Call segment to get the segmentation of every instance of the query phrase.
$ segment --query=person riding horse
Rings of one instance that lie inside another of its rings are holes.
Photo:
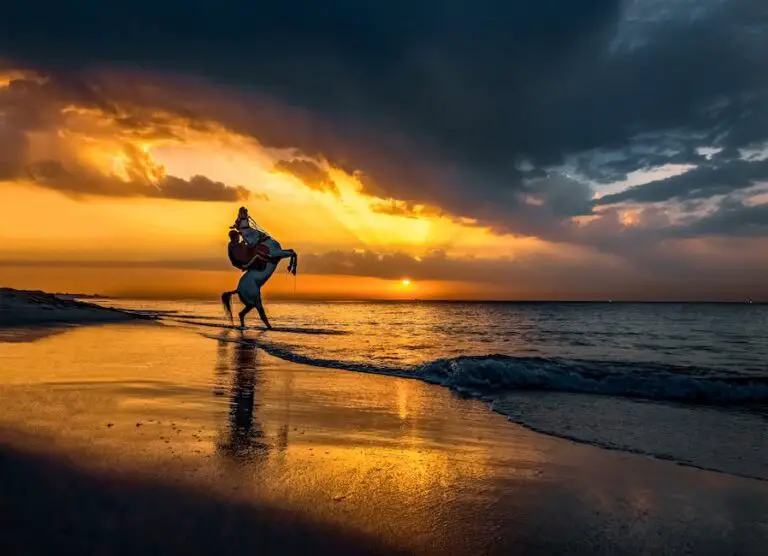
[[[238,231],[246,244],[253,246],[257,245],[266,240],[269,236],[250,216],[246,207],[240,207],[235,223],[229,228]]]
[[[296,276],[298,257],[295,250],[282,248],[279,242],[254,222],[250,217],[246,208],[241,207],[234,225],[230,226],[228,250],[230,262],[243,273],[235,290],[221,293],[221,300],[226,313],[232,322],[231,297],[237,294],[244,307],[239,313],[240,329],[244,329],[246,316],[254,307],[268,330],[271,326],[264,310],[261,294],[261,289],[273,274],[282,259],[289,259],[288,272]],[[240,241],[241,236],[246,241]]]
[[[245,242],[240,241],[241,233],[235,230],[230,230],[229,234],[228,253],[229,260],[234,267],[244,271],[253,268],[258,270],[262,270],[270,259],[269,254],[269,248],[265,245],[260,243],[254,246],[250,246]]]

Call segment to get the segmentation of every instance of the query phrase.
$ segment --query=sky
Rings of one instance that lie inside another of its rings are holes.
[[[14,2],[0,18],[0,286],[140,297],[217,297],[217,292],[234,287],[239,276],[226,257],[227,231],[241,205],[285,247],[299,251],[299,274],[295,282],[282,267],[267,286],[266,295],[276,298],[700,300],[768,300],[768,8],[763,0],[497,0],[364,3],[341,0],[258,3],[230,0]]]

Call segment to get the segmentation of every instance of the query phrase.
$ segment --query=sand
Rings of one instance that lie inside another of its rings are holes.
[[[114,309],[105,308],[94,304],[77,300],[70,295],[58,295],[37,291],[18,290],[9,288],[0,288],[0,327],[18,326],[118,322],[142,319],[147,320],[144,316]]]
[[[768,484],[582,445],[528,431],[489,411],[482,402],[461,399],[447,390],[417,381],[292,365],[234,342],[237,332],[214,341],[186,329],[141,323],[81,327],[31,340],[0,344],[0,554],[242,554],[368,553],[453,554],[764,554],[768,533]]]

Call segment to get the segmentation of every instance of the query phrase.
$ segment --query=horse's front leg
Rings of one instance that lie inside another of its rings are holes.
[[[295,250],[286,250],[291,253],[290,255],[290,259],[288,267],[288,271],[295,276],[297,271],[297,260],[298,256]]]
[[[285,258],[289,258],[290,260],[288,268],[288,271],[295,275],[297,266],[297,253],[292,249],[282,249],[272,253],[272,256],[280,260]]]

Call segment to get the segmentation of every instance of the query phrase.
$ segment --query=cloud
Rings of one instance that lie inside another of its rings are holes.
[[[720,204],[716,211],[686,226],[682,226],[677,231],[677,235],[691,237],[713,236],[760,237],[768,237],[768,203],[750,206],[734,200],[727,200]]]
[[[330,176],[328,171],[312,160],[294,158],[292,159],[280,160],[275,163],[274,169],[280,172],[284,172],[299,178],[306,185],[312,189],[320,191],[329,191],[338,195],[339,192],[336,184]]]
[[[401,216],[409,218],[434,217],[447,217],[439,208],[430,206],[420,205],[394,199],[377,199],[372,203],[370,207],[373,212],[395,216]]]
[[[0,124],[0,181],[10,180],[22,174],[24,170],[24,160],[28,147],[28,141],[25,135],[17,130],[4,125]]]
[[[687,200],[707,198],[719,195],[725,195],[740,190],[748,189],[761,182],[768,181],[768,159],[754,162],[738,159],[719,164],[701,164],[696,168],[680,175],[633,187],[618,193],[601,197],[596,203],[602,205],[619,203],[628,201],[644,203],[667,201],[673,199]]]
[[[9,81],[6,87],[0,87],[0,181],[28,180],[39,186],[55,190],[74,197],[93,196],[133,197],[137,196],[200,201],[243,201],[250,198],[250,191],[241,186],[232,186],[198,175],[187,180],[168,174],[163,166],[155,162],[149,152],[138,145],[142,142],[179,137],[172,132],[172,118],[166,114],[152,114],[147,106],[134,112],[122,110],[104,99],[91,88],[72,80],[32,79],[21,76]]]
[[[768,299],[768,286],[764,279],[768,269],[768,260],[764,255],[767,239],[757,237],[731,237],[705,243],[698,239],[678,239],[637,251],[632,261],[582,249],[577,256],[570,252],[548,253],[533,253],[511,258],[453,257],[440,250],[418,257],[402,253],[381,253],[370,251],[334,251],[299,254],[300,268],[299,282],[307,274],[375,277],[396,282],[407,276],[416,284],[415,295],[429,296],[429,287],[420,285],[426,281],[449,281],[474,284],[474,295],[486,288],[488,297],[558,299],[698,300],[711,299],[742,301],[749,298]],[[231,270],[224,256],[207,259],[128,261],[44,261],[0,260],[0,267],[146,268],[150,269]],[[233,284],[238,277],[232,274]]]
[[[732,239],[704,247],[693,240],[684,240],[653,247],[637,255],[634,261],[627,261],[594,253],[584,252],[577,257],[571,257],[566,254],[532,254],[511,259],[465,258],[449,257],[439,251],[418,259],[404,254],[379,254],[368,252],[332,252],[319,255],[303,255],[300,264],[305,272],[329,274],[375,276],[387,279],[399,279],[406,275],[415,280],[453,280],[497,284],[511,292],[546,291],[547,297],[560,298],[697,299],[744,299],[748,297],[768,300],[768,286],[762,278],[768,270],[768,261],[762,254],[767,246],[764,238]]]
[[[367,192],[396,203],[379,203],[381,211],[410,211],[403,207],[430,206],[450,216],[469,218],[498,232],[532,235],[553,241],[590,245],[613,252],[674,238],[674,203],[716,198],[761,180],[758,168],[740,164],[738,151],[768,141],[768,19],[763,0],[693,1],[622,0],[510,2],[480,0],[469,7],[452,2],[426,0],[417,7],[403,1],[362,5],[346,0],[302,4],[300,19],[293,4],[273,3],[258,10],[236,0],[221,0],[216,11],[174,0],[162,4],[138,0],[129,7],[89,6],[87,19],[55,2],[45,3],[45,19],[20,6],[8,6],[0,23],[0,54],[37,69],[57,85],[60,101],[108,114],[123,136],[135,141],[149,133],[168,138],[179,138],[178,117],[190,128],[213,129],[218,125],[255,138],[268,149],[294,149],[297,155],[285,159],[310,187],[331,187],[309,158],[359,175]],[[696,165],[688,174],[602,197],[594,207],[590,202],[594,188],[625,179],[629,174],[670,164]],[[606,204],[631,202],[668,204],[648,208],[630,227],[619,211],[604,210]],[[26,111],[24,117],[44,128],[56,111]],[[586,226],[573,221],[586,215],[593,220]],[[700,149],[720,150],[709,160]],[[185,13],[184,25],[177,24],[177,13]],[[0,171],[10,163],[0,157]]]
[[[29,178],[38,185],[76,197],[91,195],[118,197],[151,197],[195,201],[242,201],[250,198],[250,192],[242,187],[231,187],[203,176],[194,176],[188,180],[172,176],[164,176],[155,182],[124,181],[118,178],[102,174],[84,167],[65,168],[60,161],[45,160],[31,164],[27,169]]]

